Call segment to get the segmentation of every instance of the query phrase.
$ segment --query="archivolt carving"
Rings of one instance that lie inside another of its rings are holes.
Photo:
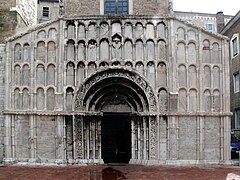
[[[152,89],[146,81],[139,75],[135,73],[122,69],[107,69],[109,70],[102,71],[92,76],[88,79],[87,79],[85,83],[81,85],[81,86],[76,94],[75,101],[75,109],[78,110],[84,110],[84,99],[89,89],[96,83],[107,78],[112,77],[116,77],[116,78],[120,77],[125,78],[135,83],[142,89],[146,96],[149,102],[149,111],[151,111],[156,112],[157,108],[156,104],[156,100],[155,95]]]

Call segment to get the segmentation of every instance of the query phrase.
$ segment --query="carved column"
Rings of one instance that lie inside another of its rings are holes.
[[[158,151],[157,143],[158,145],[157,138],[158,140],[157,135],[157,127],[158,129],[157,124],[156,118],[155,116],[151,116],[150,118],[149,116],[149,131],[150,129],[149,136],[149,141],[150,145],[149,143],[150,150],[149,159],[152,160],[156,160],[157,158],[157,149]]]
[[[73,127],[74,137],[73,135],[74,139],[74,159],[84,159],[84,155],[83,142],[83,117],[81,116],[74,116],[73,121],[73,125],[74,129]]]

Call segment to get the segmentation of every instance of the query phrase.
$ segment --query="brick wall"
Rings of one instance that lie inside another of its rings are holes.
[[[80,0],[82,1],[76,0],[69,0],[65,5],[65,15],[68,16],[72,16],[89,15],[99,15],[100,13],[100,0]]]
[[[138,14],[153,15],[157,15],[166,14],[168,11],[168,0],[134,0],[133,3],[133,14]]]
[[[72,16],[91,15],[99,15],[100,13],[100,0],[81,0],[83,1],[75,0],[68,0],[65,5],[65,15],[68,16]],[[133,0],[133,14],[155,15],[167,14],[168,10],[168,0]]]

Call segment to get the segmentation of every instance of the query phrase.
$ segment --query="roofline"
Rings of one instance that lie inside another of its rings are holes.
[[[231,19],[223,29],[221,32],[221,34],[223,34],[227,32],[229,30],[227,29],[231,29],[229,28],[234,25],[235,22],[239,19],[240,19],[240,9],[237,14]]]
[[[209,15],[216,16],[218,12],[222,12],[220,11],[216,12],[215,14],[211,13],[195,12],[181,11],[174,11],[174,13],[181,13],[194,14],[207,15]],[[232,15],[226,15],[224,14],[225,17],[235,17]]]

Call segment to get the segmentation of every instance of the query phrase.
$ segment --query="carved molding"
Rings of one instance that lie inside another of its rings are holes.
[[[97,73],[92,76],[83,83],[80,87],[75,97],[75,110],[80,111],[85,111],[84,98],[85,100],[87,92],[91,89],[90,88],[93,86],[98,82],[108,78],[113,77],[119,78],[119,77],[128,79],[129,80],[138,85],[138,87],[142,89],[148,100],[149,110],[149,111],[153,112],[157,112],[156,98],[153,90],[150,86],[148,82],[145,80],[138,74],[137,73],[128,71],[124,69],[109,69]]]

